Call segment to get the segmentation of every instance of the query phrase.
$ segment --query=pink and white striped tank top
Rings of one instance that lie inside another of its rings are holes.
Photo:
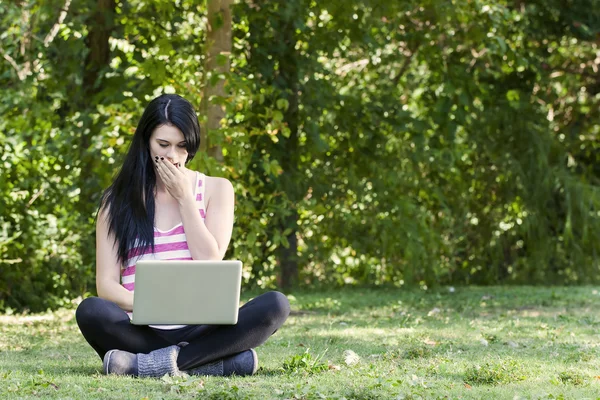
[[[154,226],[154,240],[155,244],[153,253],[151,248],[144,248],[133,246],[129,251],[125,267],[121,269],[121,284],[128,290],[133,292],[135,287],[135,273],[136,263],[141,260],[192,260],[182,222],[167,231],[162,231]],[[200,173],[196,172],[196,176],[195,195],[197,207],[203,221],[206,217],[206,210],[204,201],[205,175]],[[182,326],[163,326],[154,326],[163,329],[174,329]]]

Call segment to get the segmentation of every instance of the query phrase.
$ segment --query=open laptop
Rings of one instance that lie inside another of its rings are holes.
[[[236,324],[238,318],[242,265],[241,261],[195,261],[141,260],[136,263],[134,300],[132,322],[137,325],[164,324]]]

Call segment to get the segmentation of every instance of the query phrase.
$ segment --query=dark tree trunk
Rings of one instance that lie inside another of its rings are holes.
[[[94,265],[94,238],[91,221],[102,190],[95,173],[97,160],[97,154],[90,150],[93,137],[99,133],[101,123],[94,123],[90,116],[96,105],[96,96],[102,89],[100,82],[102,71],[110,65],[110,54],[109,39],[114,27],[115,10],[116,6],[115,0],[97,0],[94,10],[89,17],[87,22],[89,33],[85,41],[88,53],[84,62],[83,81],[78,106],[83,115],[84,126],[82,130],[80,144],[80,177],[79,186],[81,190],[79,197],[78,210],[81,214],[85,226],[92,227],[89,233],[82,238],[80,249],[83,265]]]
[[[280,270],[280,284],[282,288],[288,288],[294,285],[298,279],[297,235],[298,225],[298,217],[297,204],[301,201],[303,194],[301,184],[302,180],[299,176],[298,122],[299,114],[299,87],[298,56],[296,48],[296,28],[294,22],[299,14],[295,12],[285,12],[287,7],[297,7],[296,3],[282,2],[280,8],[282,10],[281,37],[285,50],[279,54],[279,75],[276,80],[278,85],[286,91],[289,105],[284,114],[284,120],[290,131],[289,138],[281,137],[281,145],[286,156],[281,158],[280,163],[284,173],[280,177],[283,188],[293,205],[289,215],[282,219],[279,227],[281,232],[291,228],[291,232],[287,236],[289,247],[278,247],[277,258]]]
[[[281,228],[283,230],[289,227],[293,227],[292,232],[286,236],[290,247],[279,247],[277,251],[277,258],[280,270],[279,283],[282,288],[287,289],[291,288],[297,283],[299,270],[298,268],[297,245],[297,230],[298,214],[297,210],[292,210],[292,214],[283,220]]]
[[[110,61],[110,55],[109,38],[114,27],[114,23],[115,9],[116,5],[115,0],[96,0],[96,9],[89,18],[87,24],[89,29],[89,33],[85,41],[88,52],[84,65],[82,92],[83,95],[82,102],[86,109],[92,106],[94,96],[99,92],[101,88],[97,83],[102,70],[108,66]],[[86,152],[91,144],[91,139],[94,133],[91,129],[89,132],[82,134],[81,147],[82,152]]]

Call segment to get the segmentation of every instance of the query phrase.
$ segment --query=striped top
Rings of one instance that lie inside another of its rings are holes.
[[[186,237],[184,230],[183,223],[179,224],[166,231],[160,230],[154,226],[154,253],[151,247],[143,248],[134,246],[129,251],[125,267],[121,269],[121,284],[128,290],[133,292],[135,287],[135,277],[136,263],[141,260],[191,260],[193,259],[189,250]],[[196,176],[195,195],[197,207],[203,221],[206,217],[206,210],[204,201],[205,175],[196,172]],[[174,329],[182,326],[168,325],[160,325],[152,327],[164,329]]]

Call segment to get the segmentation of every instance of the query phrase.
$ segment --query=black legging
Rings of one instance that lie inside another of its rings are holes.
[[[162,330],[140,325],[133,325],[125,312],[113,302],[96,297],[87,298],[77,307],[76,320],[84,337],[102,359],[108,350],[117,349],[135,353],[148,353],[154,350],[183,342],[190,343],[180,350],[177,362],[179,369],[183,371],[259,346],[267,340],[286,320],[290,311],[289,303],[284,294],[272,291],[256,297],[240,308],[237,325],[190,325],[179,329],[169,330]]]

